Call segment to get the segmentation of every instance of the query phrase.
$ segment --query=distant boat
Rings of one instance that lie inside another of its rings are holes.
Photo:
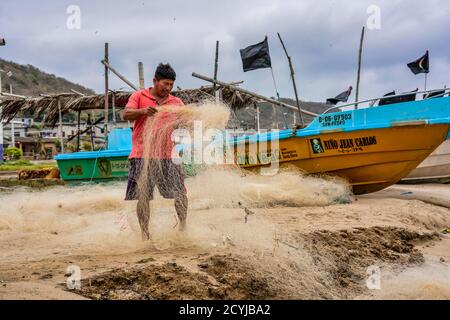
[[[415,169],[405,178],[401,182],[408,183],[436,182],[443,183],[450,183],[450,137],[446,140],[429,156]]]

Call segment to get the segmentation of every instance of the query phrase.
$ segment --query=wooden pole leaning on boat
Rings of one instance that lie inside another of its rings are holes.
[[[214,70],[214,80],[216,81],[217,80],[218,66],[219,48],[219,41],[216,41],[215,59]],[[216,82],[215,82],[213,84],[214,91],[214,95],[216,100],[216,103],[219,103],[220,101],[218,92],[216,92]]]
[[[277,33],[278,36],[283,48],[288,60],[289,65],[291,74],[291,77],[293,85],[296,101],[297,106],[300,118],[301,126],[303,128],[305,124],[304,125],[304,121],[301,107],[300,107],[297,89],[295,80],[294,71],[291,58],[288,53],[285,46],[283,41],[279,33]]]
[[[357,79],[356,85],[355,102],[355,109],[358,109],[358,104],[357,104],[359,97],[360,76],[361,70],[362,51],[363,47],[364,35],[365,31],[365,27],[363,25],[362,29],[360,41],[360,44],[358,56],[358,60]]]
[[[217,80],[215,80],[212,78],[193,72],[192,76],[208,82],[215,83],[220,86],[227,87],[242,93],[245,94],[252,96],[263,101],[264,101],[278,105],[280,105],[286,108],[293,110],[298,111],[298,108],[289,104],[269,98],[253,92],[243,89],[232,84],[227,83]],[[319,115],[318,114],[302,109],[301,108],[301,113],[315,117]]]

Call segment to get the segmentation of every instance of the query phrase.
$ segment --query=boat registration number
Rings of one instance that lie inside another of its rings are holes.
[[[325,116],[319,116],[318,118],[319,124],[323,127],[345,125],[347,120],[352,120],[352,114],[350,113],[346,113],[342,114]]]

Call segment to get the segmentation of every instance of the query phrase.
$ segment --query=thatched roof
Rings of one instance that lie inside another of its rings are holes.
[[[0,102],[0,107],[4,108],[0,119],[10,122],[18,113],[25,113],[32,116],[44,115],[44,122],[49,125],[54,125],[58,122],[59,116],[58,101],[60,101],[62,114],[81,110],[104,109],[104,94],[81,96],[76,93],[64,93],[58,94],[26,98],[14,97],[7,97]],[[196,89],[175,90],[172,94],[183,100],[186,104],[202,102],[206,100],[214,100],[214,90],[212,86],[209,86]],[[252,96],[243,94],[231,88],[220,88],[222,91],[222,100],[233,109],[241,109],[258,101]],[[116,91],[109,96],[114,96],[115,107],[118,109],[124,108],[132,92]]]

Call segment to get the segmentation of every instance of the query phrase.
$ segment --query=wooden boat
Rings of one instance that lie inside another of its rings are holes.
[[[446,183],[450,182],[450,138],[448,138],[428,157],[415,169],[405,178],[400,182],[405,183],[416,183],[433,182]]]
[[[128,164],[128,157],[131,151],[131,129],[126,128],[124,129],[114,129],[109,133],[107,141],[108,148],[104,150],[87,152],[81,152],[62,154],[55,156],[60,173],[62,179],[66,181],[77,180],[98,180],[127,178],[129,169]]]
[[[291,164],[310,174],[326,174],[340,176],[349,181],[355,194],[363,194],[377,191],[392,185],[408,175],[446,139],[449,132],[450,116],[450,97],[398,103],[362,109],[324,114],[317,117],[303,130],[284,130],[277,133],[269,133],[237,138],[233,143],[234,161],[248,170],[256,170],[276,164],[280,165]]]

